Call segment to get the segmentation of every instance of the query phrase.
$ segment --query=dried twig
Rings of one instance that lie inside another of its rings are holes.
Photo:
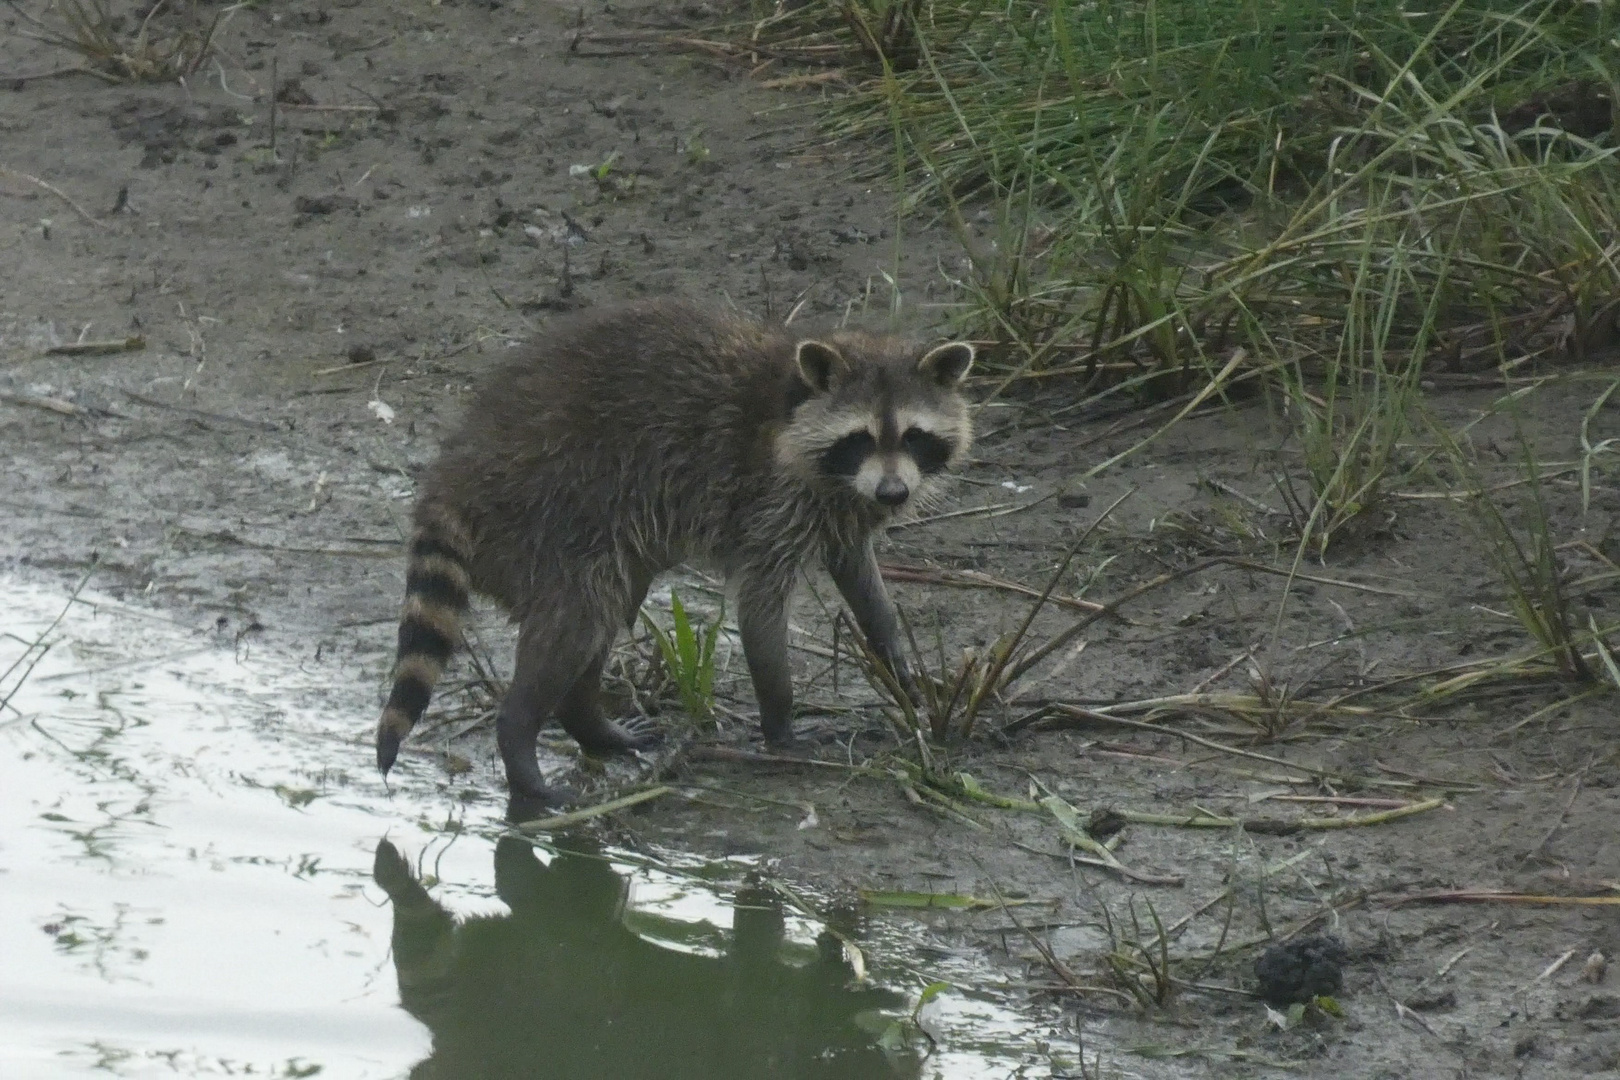
[[[1031,853],[1063,860],[1073,864],[1114,871],[1122,877],[1140,884],[1179,887],[1185,884],[1184,877],[1177,875],[1155,875],[1137,871],[1113,861],[1076,854],[1072,851],[1049,851],[1014,840],[1013,845]]]
[[[1306,817],[1291,819],[1261,818],[1238,818],[1202,813],[1178,815],[1131,811],[1111,811],[1131,823],[1178,827],[1207,828],[1241,828],[1250,833],[1273,835],[1287,835],[1302,831],[1325,831],[1383,824],[1443,807],[1447,801],[1442,798],[1433,798],[1416,802],[1404,803],[1392,808],[1366,814],[1335,817]]]
[[[1542,837],[1538,844],[1521,860],[1520,866],[1540,856],[1564,824],[1574,804],[1582,790],[1583,779],[1581,775],[1576,775],[1569,798],[1553,824]]]
[[[0,681],[10,678],[26,660],[27,664],[17,681],[0,701],[0,712],[10,706],[11,700],[26,682],[33,669],[51,647],[44,641],[66,617],[95,570],[97,559],[93,554],[90,566],[75,585],[62,609],[50,623],[25,648],[23,652],[0,676]]]
[[[843,762],[742,750],[730,746],[692,746],[686,752],[690,759],[742,764],[759,764],[830,768],[878,777],[887,777],[886,773],[876,770]]]
[[[1102,723],[1173,736],[1221,753],[1282,766],[1338,782],[1345,782],[1348,778],[1338,774],[1278,757],[1230,746],[1190,733],[1156,724],[1133,720],[1074,705],[1058,703],[1051,706],[1059,715],[1045,717],[1043,723],[1062,723],[1065,719],[1085,723]]]
[[[55,185],[38,177],[0,164],[0,176],[7,176],[27,182],[39,187],[60,199],[86,221],[99,228],[108,228],[106,224],[98,219],[81,204]]]
[[[671,794],[675,790],[670,786],[660,785],[575,811],[559,814],[536,820],[524,822],[515,826],[520,831],[526,833],[547,832],[564,828]]]
[[[239,424],[258,429],[276,433],[284,433],[285,429],[273,423],[227,414],[217,413],[162,401],[128,390],[119,391],[133,401],[151,407],[176,412],[214,421]]]
[[[972,517],[999,518],[1029,510],[1055,497],[1055,492],[1024,503],[998,503],[949,511],[900,521],[888,526],[887,531],[892,533],[899,530],[937,523],[941,521]]]
[[[1389,898],[1387,905],[1393,907],[1419,903],[1500,903],[1532,905],[1603,906],[1620,906],[1620,894],[1592,896],[1568,896],[1514,893],[1492,890],[1449,890]]]
[[[1042,595],[1040,590],[978,571],[914,566],[891,563],[879,563],[879,569],[885,580],[965,588],[977,588],[1004,591],[1037,600]],[[1106,606],[1102,603],[1054,593],[1047,598],[1051,604],[1076,610],[1094,612],[1100,611]]]
[[[47,355],[107,355],[144,349],[146,342],[142,335],[133,335],[119,339],[115,339],[66,343],[49,347],[45,351]]]
[[[0,401],[20,406],[36,408],[57,413],[62,415],[75,417],[89,415],[89,410],[60,398],[21,394],[16,394],[0,391]]]

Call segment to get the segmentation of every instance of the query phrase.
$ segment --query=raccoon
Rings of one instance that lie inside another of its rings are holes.
[[[568,795],[545,784],[535,756],[538,732],[553,715],[587,753],[630,752],[656,740],[607,720],[597,700],[601,672],[619,629],[631,627],[655,576],[685,561],[718,569],[735,589],[737,621],[766,741],[791,745],[793,691],[787,645],[788,609],[796,578],[809,559],[820,557],[875,652],[903,687],[915,690],[871,544],[874,531],[929,502],[946,472],[961,463],[973,440],[962,384],[975,358],[972,345],[957,340],[926,349],[896,337],[848,329],[805,339],[748,317],[709,312],[682,300],[637,301],[570,318],[492,373],[418,488],[392,688],[376,733],[377,765],[386,775],[452,653],[471,591],[500,603],[519,628],[515,672],[497,717],[497,740],[512,797],[558,804]]]

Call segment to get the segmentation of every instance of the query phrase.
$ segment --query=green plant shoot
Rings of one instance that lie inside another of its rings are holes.
[[[653,636],[667,669],[675,683],[683,707],[690,716],[701,721],[712,720],[714,713],[714,694],[715,652],[724,615],[723,608],[707,626],[695,625],[676,593],[671,591],[672,628],[667,630],[658,625],[643,608],[641,619]]]

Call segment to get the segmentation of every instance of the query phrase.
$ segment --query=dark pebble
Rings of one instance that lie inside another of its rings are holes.
[[[1316,997],[1333,995],[1342,988],[1343,966],[1349,957],[1342,943],[1332,935],[1312,935],[1289,943],[1272,945],[1255,961],[1254,969],[1259,982],[1258,992],[1264,1000],[1275,1006],[1307,1002]]]

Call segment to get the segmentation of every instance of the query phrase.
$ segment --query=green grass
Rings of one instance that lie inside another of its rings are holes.
[[[1463,439],[1432,420],[1430,425],[1460,498],[1457,503],[1461,517],[1479,543],[1504,590],[1507,607],[1533,645],[1532,653],[1503,662],[1502,668],[1515,677],[1539,667],[1548,669],[1565,681],[1591,689],[1620,687],[1620,670],[1608,641],[1616,626],[1599,627],[1596,614],[1582,602],[1582,583],[1571,583],[1567,578],[1538,456],[1521,431],[1518,437],[1524,484],[1487,486]],[[1590,461],[1582,460],[1584,496]],[[1597,400],[1597,408],[1609,397],[1608,389]],[[1487,668],[1477,675],[1495,674]]]
[[[1403,356],[1391,355],[1392,338],[1404,289],[1412,277],[1407,249],[1398,243],[1387,243],[1370,230],[1344,269],[1350,283],[1342,327],[1333,352],[1316,356],[1295,354],[1274,367],[1298,439],[1311,498],[1308,504],[1285,486],[1300,521],[1301,546],[1315,546],[1319,558],[1325,559],[1330,542],[1346,527],[1379,513],[1390,483],[1401,470],[1401,452],[1421,396],[1422,361],[1433,326],[1432,308]],[[1431,306],[1440,294],[1431,292]]]
[[[1611,4],[1457,2],[1417,16],[1390,2],[1174,4],[962,0],[916,7],[909,71],[879,62],[854,90],[823,105],[827,132],[870,151],[870,168],[895,171],[910,206],[932,208],[953,222],[974,264],[965,323],[1007,346],[1002,359],[1020,369],[1074,367],[1101,384],[1144,374],[1173,389],[1233,342],[1262,336],[1295,356],[1334,347],[1353,284],[1342,273],[1346,255],[1367,246],[1401,249],[1406,265],[1392,309],[1391,340],[1410,342],[1424,327],[1487,327],[1473,347],[1510,344],[1515,317],[1556,308],[1580,321],[1612,297],[1615,172],[1607,131],[1594,130],[1594,107],[1615,83],[1606,61],[1620,18]],[[784,46],[845,39],[854,55],[874,50],[846,27],[845,9],[868,9],[867,23],[883,24],[896,4],[810,5],[826,22],[793,22]],[[1564,128],[1535,124],[1539,102],[1559,106]]]
[[[683,708],[693,718],[699,721],[713,720],[715,708],[714,683],[717,643],[723,620],[723,611],[705,626],[692,620],[677,594],[671,592],[672,628],[664,629],[643,609],[640,614],[643,623],[655,641],[665,669],[674,683]]]

